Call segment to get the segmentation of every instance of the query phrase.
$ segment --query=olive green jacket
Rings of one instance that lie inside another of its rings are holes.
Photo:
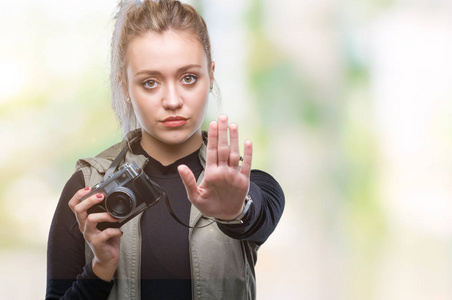
[[[204,228],[189,228],[189,244],[193,299],[199,300],[204,299],[232,299],[236,300],[245,299],[256,299],[255,273],[254,268],[257,256],[258,245],[252,242],[233,239],[226,235],[218,228],[218,224],[214,223]],[[119,264],[114,277],[115,283],[108,299],[140,299],[141,251],[141,230],[152,230],[147,228],[140,228],[141,213],[120,228],[124,233],[121,239]],[[132,154],[131,145],[142,137],[139,129],[129,133],[122,142],[114,145],[93,158],[82,159],[77,162],[77,169],[83,172],[86,186],[93,186],[101,181],[106,171],[112,162],[124,147],[130,147],[120,165],[127,161],[135,161],[139,167],[144,168],[148,160],[145,156]],[[197,208],[192,205],[190,215],[190,226],[202,226],[207,224],[211,221],[203,217]],[[206,158],[206,142],[204,141],[199,154],[200,163],[205,168]],[[85,243],[85,258],[87,263],[91,261],[94,256],[89,246]],[[202,180],[204,172],[202,172],[198,180],[198,185]]]

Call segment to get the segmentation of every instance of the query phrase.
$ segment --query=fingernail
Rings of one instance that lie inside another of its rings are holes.
[[[103,198],[103,194],[99,193],[101,194],[97,194],[96,197],[99,199]]]
[[[84,190],[86,191],[90,190],[90,187],[85,187]]]

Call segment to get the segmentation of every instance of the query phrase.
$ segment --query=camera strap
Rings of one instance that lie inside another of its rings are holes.
[[[178,218],[172,209],[167,195],[163,188],[154,181],[151,180],[152,185],[153,185],[162,193],[162,197],[164,198],[166,206],[168,211],[175,221],[176,221],[180,224],[185,227],[192,228],[203,228],[208,226],[215,222],[216,221],[213,221],[205,225],[201,226],[191,226],[186,224]],[[104,176],[104,180],[110,176],[115,172],[121,161],[129,149],[129,145],[126,145],[114,160],[107,170]]]
[[[118,155],[113,161],[105,173],[103,180],[104,178],[104,180],[113,174],[116,170],[119,164],[129,149],[128,144]]]
[[[208,226],[215,222],[213,221],[205,225],[201,226],[192,226],[188,225],[183,222],[177,217],[172,209],[167,195],[164,193],[165,202],[167,207],[167,209],[170,214],[173,218],[177,222],[185,227],[192,228],[190,229],[197,228],[203,228]]]

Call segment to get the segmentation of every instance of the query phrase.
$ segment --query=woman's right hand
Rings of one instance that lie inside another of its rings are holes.
[[[119,228],[108,228],[102,231],[97,228],[97,224],[101,222],[115,222],[119,221],[108,213],[96,213],[88,214],[87,210],[96,204],[100,203],[104,199],[104,195],[100,193],[93,195],[82,201],[81,198],[90,192],[92,188],[88,187],[79,191],[69,200],[69,205],[76,217],[81,232],[94,254],[92,265],[93,272],[100,278],[106,281],[111,281],[118,265],[119,258],[120,238],[123,233]]]

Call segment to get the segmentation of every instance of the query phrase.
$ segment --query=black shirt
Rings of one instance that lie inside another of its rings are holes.
[[[142,253],[147,253],[141,257],[141,293],[142,299],[191,299],[191,279],[188,234],[188,227],[181,226],[170,214],[163,200],[145,211],[141,219],[142,237]],[[199,150],[165,167],[159,162],[148,155],[140,146],[137,153],[147,156],[149,160],[144,169],[145,173],[165,190],[174,213],[185,224],[189,223],[190,210],[191,204],[188,199],[184,186],[177,170],[177,166],[184,164],[188,166],[194,174],[197,179],[203,170],[203,168],[198,158]]]
[[[177,223],[168,212],[164,202],[160,201],[145,211],[141,219],[142,241],[141,275],[142,281],[141,287],[142,299],[191,299],[191,276],[188,243],[188,228]],[[90,263],[85,265],[85,245],[83,237],[78,228],[75,217],[68,204],[74,193],[86,185],[81,171],[77,171],[69,180],[63,190],[51,226],[48,244],[47,273],[47,290],[46,299],[70,299],[107,299],[114,282],[106,282],[98,278],[92,271]],[[284,206],[284,197],[281,187],[268,173],[252,169],[250,178],[251,180],[249,193],[253,200],[253,204],[244,218],[244,224],[236,225],[228,225],[218,224],[221,230],[231,238],[249,240],[262,244],[273,231],[281,216]],[[150,160],[144,168],[145,173],[166,191],[173,210],[179,219],[188,225],[191,204],[188,200],[184,186],[177,171],[177,165],[186,164],[198,179],[203,169],[198,157],[199,150],[167,166],[150,157],[137,142],[134,154],[143,154]]]

